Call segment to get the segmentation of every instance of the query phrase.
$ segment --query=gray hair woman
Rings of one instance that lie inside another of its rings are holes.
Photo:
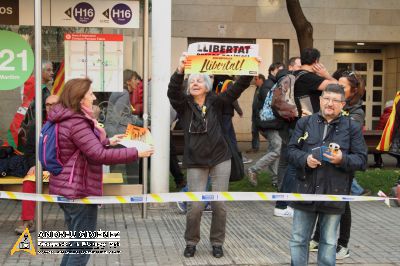
[[[227,191],[228,189],[231,166],[231,153],[222,130],[221,119],[223,103],[231,103],[237,99],[245,89],[249,87],[252,76],[243,76],[228,90],[218,95],[211,91],[212,85],[210,77],[205,74],[190,74],[186,91],[183,90],[185,56],[182,56],[177,70],[171,77],[168,90],[168,95],[171,104],[178,114],[183,127],[185,144],[184,149],[183,163],[187,170],[188,191],[205,191],[208,175],[211,179],[212,191]],[[226,211],[224,201],[211,201],[212,219],[210,234],[210,241],[212,245],[212,252],[214,257],[219,258],[223,256],[222,246],[225,239]],[[196,246],[200,239],[200,222],[205,203],[201,202],[194,202],[189,205],[187,215],[185,236],[186,246],[184,253],[184,257],[194,257]]]

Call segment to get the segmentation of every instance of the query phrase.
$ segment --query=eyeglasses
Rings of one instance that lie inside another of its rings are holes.
[[[57,103],[46,103],[45,106],[47,107],[51,107]]]
[[[342,100],[334,99],[332,99],[328,97],[321,97],[323,96],[319,97],[324,101],[330,103],[328,102],[332,101],[332,103],[337,104],[339,104],[343,102]]]
[[[355,76],[355,73],[352,71],[344,71],[342,74],[342,76],[346,77]]]

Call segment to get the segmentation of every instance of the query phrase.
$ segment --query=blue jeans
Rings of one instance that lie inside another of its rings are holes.
[[[79,231],[96,231],[98,205],[92,204],[68,204],[60,203],[59,205],[64,212],[65,218],[65,222],[67,226],[69,231],[73,231],[76,232],[76,238],[79,238]],[[89,259],[90,254],[64,254],[60,266],[82,266],[86,265]],[[84,251],[84,250],[77,248],[77,242],[71,241],[71,246],[66,249],[68,251]]]
[[[353,178],[353,180],[351,186],[351,194],[353,195],[357,195],[357,196],[361,195],[364,191],[364,190],[358,183],[356,179],[357,178]]]
[[[319,217],[321,234],[318,249],[318,265],[328,266],[336,264],[336,249],[337,231],[341,215],[339,214],[329,214],[303,211],[295,208],[294,212],[292,234],[290,241],[291,261],[291,265],[296,266],[304,266],[308,265],[309,251],[309,244],[316,221],[317,217]]]

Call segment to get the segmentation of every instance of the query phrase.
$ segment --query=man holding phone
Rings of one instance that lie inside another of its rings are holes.
[[[349,195],[350,191],[350,183],[351,173],[358,170],[365,170],[367,162],[367,149],[360,126],[356,121],[350,121],[349,117],[340,115],[345,102],[344,88],[337,84],[329,84],[320,98],[320,112],[300,119],[296,125],[295,131],[288,146],[288,160],[297,168],[295,192],[305,194]],[[292,265],[308,265],[309,242],[317,217],[320,219],[321,234],[318,252],[318,264],[325,265],[335,265],[336,257],[336,235],[341,215],[345,208],[345,202],[330,201],[322,202],[299,201],[291,204],[294,209],[293,227],[290,245]],[[333,147],[334,153],[328,148]]]

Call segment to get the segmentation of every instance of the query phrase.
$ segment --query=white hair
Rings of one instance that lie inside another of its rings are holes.
[[[212,87],[212,82],[208,74],[202,74],[197,73],[193,74],[190,74],[188,79],[187,86],[187,91],[186,89],[187,94],[190,94],[190,91],[189,91],[191,80],[192,80],[199,77],[202,78],[203,78],[205,86],[207,93],[211,91]]]

